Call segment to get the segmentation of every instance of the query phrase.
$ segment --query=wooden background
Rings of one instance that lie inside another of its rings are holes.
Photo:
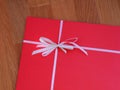
[[[120,0],[0,0],[0,90],[15,90],[15,87],[18,69],[20,60],[21,46],[21,42],[22,42],[25,25],[25,21],[27,16],[31,16],[47,18],[60,19],[70,20],[74,21],[85,22],[103,24],[116,25],[120,25]]]

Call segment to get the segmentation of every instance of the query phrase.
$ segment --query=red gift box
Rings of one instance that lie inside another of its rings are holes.
[[[120,34],[120,26],[111,26],[105,25],[89,24],[83,23],[58,20],[42,19],[38,18],[28,17],[27,20],[26,28],[25,32],[23,45],[22,50],[21,62],[20,65],[18,77],[16,88],[16,90],[120,90],[120,38],[119,40]]]

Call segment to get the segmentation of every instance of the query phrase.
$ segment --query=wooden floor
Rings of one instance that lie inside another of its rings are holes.
[[[83,22],[96,23],[114,25],[120,25],[120,0],[0,0],[0,90],[15,90],[15,87],[18,70],[20,60],[21,48],[21,44],[23,37],[25,25],[25,20],[27,16],[32,16],[46,18],[60,19],[76,21]]]

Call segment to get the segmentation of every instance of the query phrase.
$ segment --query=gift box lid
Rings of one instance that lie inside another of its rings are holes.
[[[27,19],[25,32],[21,58],[20,62],[20,66],[19,70],[17,83],[16,88],[16,90],[120,90],[120,38],[119,40],[120,34],[120,26],[101,25],[97,24],[92,24],[76,22],[60,20],[43,19],[41,18],[28,17]]]

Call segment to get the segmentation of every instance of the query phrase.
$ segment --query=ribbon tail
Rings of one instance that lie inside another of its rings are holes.
[[[67,51],[63,48],[60,47],[61,50],[65,53],[67,53]]]
[[[48,51],[53,47],[44,47],[46,48],[39,49],[32,52],[32,56],[33,55],[40,53],[47,51]]]
[[[52,48],[48,50],[43,52],[42,55],[42,56],[46,56],[50,54],[50,53],[54,51],[55,48]]]
[[[87,51],[86,51],[80,46],[73,42],[70,43],[73,44],[75,47],[76,48],[80,49],[85,55],[88,55]]]
[[[33,50],[32,55],[33,55],[43,52],[41,51],[43,50],[39,49],[34,51]]]

